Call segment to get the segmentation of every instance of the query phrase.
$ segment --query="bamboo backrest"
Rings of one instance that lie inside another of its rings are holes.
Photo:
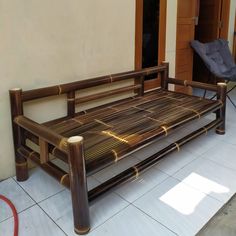
[[[130,92],[131,96],[142,96],[144,92],[144,82],[143,80],[144,76],[156,73],[160,75],[161,80],[163,81],[167,79],[168,73],[168,64],[165,63],[159,66],[138,70],[131,71],[115,74],[103,76],[95,78],[78,81],[59,85],[36,89],[25,91],[22,92],[21,96],[22,102],[25,102],[46,97],[64,94],[67,94],[67,110],[68,116],[75,116],[76,105],[94,101],[96,100],[105,98],[111,96]],[[126,81],[129,79],[134,79],[134,83],[130,85],[126,85],[115,88],[109,88],[109,90],[103,91],[96,91],[95,87],[96,88],[103,86],[109,86],[112,84],[118,83],[122,81]],[[93,87],[95,92],[93,94],[85,95],[81,97],[77,97],[76,95],[79,90],[79,92],[88,89]]]

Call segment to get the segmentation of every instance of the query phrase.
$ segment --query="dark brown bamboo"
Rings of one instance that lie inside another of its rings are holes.
[[[47,142],[55,146],[61,150],[65,152],[67,152],[67,138],[64,137],[58,134],[44,126],[37,123],[23,116],[18,116],[14,118],[14,123],[18,125],[28,131],[40,138],[41,138]]]
[[[143,96],[144,92],[144,77],[142,76],[140,76],[134,79],[134,84],[136,85],[140,85],[140,87],[141,88],[137,89],[138,88],[134,89],[134,93],[138,95],[136,96]]]
[[[218,127],[216,129],[216,133],[221,135],[225,134],[225,123],[226,105],[226,101],[227,87],[226,83],[217,83],[217,98],[220,102],[221,100],[222,105],[221,107],[216,113],[217,118],[221,119],[223,120],[222,124]]]
[[[60,150],[54,146],[50,144],[48,144],[48,149],[49,153],[53,155],[54,156],[55,156],[62,161],[66,163],[68,163],[68,158],[66,153]],[[37,145],[39,145],[39,138],[33,134],[27,131],[25,131],[24,134],[26,139],[28,139]]]
[[[195,138],[205,133],[209,130],[220,125],[222,122],[222,120],[218,119],[199,129],[182,138],[174,143],[171,144],[165,148],[144,160],[140,162],[134,166],[113,177],[100,185],[89,191],[88,196],[89,194],[89,201],[91,201],[108,191],[112,188],[115,187],[120,184],[124,183],[133,178],[138,178],[141,172],[142,172],[150,168],[161,160],[168,154],[176,150],[179,150],[181,146]]]
[[[75,115],[75,91],[71,91],[67,93],[67,115],[70,117],[74,117]]]
[[[49,152],[48,143],[43,140],[44,139],[39,138],[39,142],[40,154],[40,161],[42,164],[48,162],[49,160]]]
[[[27,160],[21,155],[17,152],[17,150],[24,142],[22,138],[22,131],[20,127],[16,124],[14,122],[15,117],[22,115],[23,115],[23,110],[21,97],[22,91],[22,90],[17,88],[9,91],[10,96],[11,110],[12,125],[13,135],[14,146],[15,156],[15,161],[16,175],[17,181],[24,181],[28,179],[28,169]]]
[[[166,67],[166,70],[162,71],[161,74],[161,88],[166,90],[168,89],[168,85],[169,71],[169,63],[167,62],[163,62],[162,65]]]
[[[103,92],[102,92],[95,94],[82,97],[75,99],[75,104],[79,104],[88,102],[111,96],[118,94],[120,94],[124,92],[133,91],[133,90],[141,88],[141,85],[134,85],[136,86],[130,85],[132,86],[128,86],[121,88],[115,89]]]
[[[166,82],[177,85],[188,86],[196,88],[198,88],[206,90],[213,91],[217,92],[217,86],[215,85],[203,83],[194,81],[182,80],[170,78],[166,80],[168,81]]]
[[[143,171],[151,167],[157,163],[162,159],[169,153],[180,149],[180,147],[195,138],[196,138],[202,134],[206,134],[210,130],[222,124],[223,121],[219,119],[213,121],[199,129],[184,137],[160,151],[136,165],[126,170],[109,180],[95,188],[89,191],[89,201],[93,200],[97,197],[106,192],[112,188],[129,180],[130,179],[135,178]],[[52,163],[41,164],[40,161],[39,154],[31,150],[30,148],[21,146],[17,151],[23,156],[30,159],[43,168],[44,170],[55,178],[68,188],[70,188],[69,179],[68,174],[60,169]]]
[[[30,148],[23,145],[16,151],[22,156],[25,158],[30,160],[39,166],[46,172],[56,179],[63,185],[68,188],[70,188],[69,174],[51,162],[41,163],[40,160],[40,154],[34,151]]]
[[[85,80],[54,86],[49,87],[30,90],[22,92],[22,101],[27,101],[45,97],[56,95],[58,95],[81,89],[91,88],[92,87],[111,83],[112,82],[116,82],[125,80],[131,78],[137,78],[137,77],[149,75],[149,74],[160,73],[165,70],[166,70],[166,67],[162,65],[154,67],[153,67],[140,70],[137,70],[120,73],[116,74],[103,76],[91,79]]]
[[[72,200],[74,220],[74,229],[76,233],[81,234],[86,234],[90,230],[89,207],[88,200],[87,179],[86,174],[85,163],[83,143],[83,138],[79,136],[75,136],[68,139],[68,146],[69,152],[68,156],[69,160],[70,176],[70,185]]]

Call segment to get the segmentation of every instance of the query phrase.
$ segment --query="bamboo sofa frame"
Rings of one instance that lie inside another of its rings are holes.
[[[85,234],[90,230],[89,207],[89,202],[117,185],[137,177],[139,173],[151,167],[168,154],[176,150],[186,143],[215,127],[217,134],[225,134],[225,115],[226,85],[222,83],[212,85],[169,78],[168,73],[168,63],[164,63],[159,66],[146,69],[105,76],[97,78],[26,91],[17,88],[9,91],[10,97],[15,155],[16,175],[18,181],[25,181],[28,177],[27,159],[31,160],[71,190],[75,232],[79,234]],[[208,124],[172,144],[160,151],[98,186],[88,192],[87,187],[87,177],[88,173],[97,171],[104,167],[121,159],[132,151],[150,143],[155,139],[167,135],[173,130],[180,126],[212,112],[216,113],[216,118]],[[62,94],[67,94],[67,116],[41,124],[26,117],[23,112],[23,105],[29,101]],[[216,92],[218,98],[214,101],[169,91],[168,84],[196,87]],[[75,109],[76,105],[125,92],[134,92],[134,96],[84,111],[76,113]],[[107,92],[102,92],[77,98],[76,92],[89,88],[124,81],[134,77],[134,85],[113,89]],[[151,92],[144,92],[144,75],[158,73],[161,81],[161,88]],[[69,164],[69,174],[51,162],[49,154]],[[39,145],[39,152],[32,150],[27,143],[27,138]]]

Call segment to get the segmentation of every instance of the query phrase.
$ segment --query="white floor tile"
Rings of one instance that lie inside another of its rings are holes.
[[[226,167],[234,169],[236,172],[236,160],[235,156],[236,150],[236,146],[234,145],[229,144],[225,143],[220,146],[217,146],[211,149],[202,155],[203,158],[206,158]]]
[[[154,220],[149,217],[145,214],[131,205],[121,212],[110,219],[102,225],[89,234],[89,236],[132,236],[130,235],[139,236],[174,236],[175,234]]]
[[[60,183],[48,174],[41,169],[39,168],[35,168],[31,170],[30,171],[30,175],[28,180],[23,182],[18,182],[27,193],[37,202],[39,202],[63,190],[64,188]]]
[[[173,231],[182,236],[192,236],[196,234],[203,226],[216,212],[222,205],[222,203],[208,196],[203,193],[192,188],[182,183],[171,177],[168,178],[168,179],[156,187],[151,191],[133,203],[137,207],[155,219],[162,224],[169,228]]]
[[[173,132],[166,137],[166,140],[170,143],[175,142],[180,139],[184,137],[185,136],[191,132],[189,130],[185,128],[181,128],[181,129],[174,130]]]
[[[134,201],[153,188],[167,178],[169,176],[155,168],[151,168],[142,174],[137,178],[126,183],[127,184],[122,185],[115,190],[115,192],[119,194],[121,197],[130,202]]]
[[[17,212],[20,212],[25,209],[35,204],[35,203],[22,189],[12,178],[7,179],[7,180],[0,182],[0,195],[2,195],[6,197],[15,205]],[[8,205],[6,205],[6,203],[1,200],[0,201],[0,222],[12,216],[12,213]],[[1,236],[1,232],[0,234]]]
[[[185,150],[190,152],[196,155],[201,155],[205,152],[209,150],[211,148],[218,145],[221,145],[221,141],[218,138],[219,135],[218,135],[214,133],[210,132],[206,135],[204,135],[204,134],[192,141],[186,144],[185,144],[184,148]]]
[[[135,157],[131,155],[124,158],[124,159],[107,167],[93,175],[93,177],[97,179],[98,181],[103,182],[104,182],[109,179],[115,176],[121,172],[138,163],[140,160]]]
[[[158,169],[168,174],[168,175],[172,175],[179,170],[192,161],[198,157],[195,154],[185,151],[181,148],[179,152],[178,151],[174,151],[174,152],[168,155],[155,166]]]
[[[225,202],[235,193],[236,189],[236,181],[234,181],[236,178],[236,171],[222,166],[205,158],[199,158],[186,166],[174,175],[174,177],[195,188],[223,202]]]
[[[132,156],[134,156],[138,158],[139,160],[143,160],[147,158],[156,153],[162,149],[166,147],[171,144],[166,140],[166,138],[164,137],[160,139],[145,147],[133,153],[132,152]]]
[[[24,211],[19,214],[19,236],[65,236],[65,235],[48,216],[37,206],[34,206]],[[12,236],[13,234],[13,218],[11,218],[7,220],[0,223],[0,235],[7,236]]]
[[[236,134],[235,136],[236,132],[236,130],[235,128],[234,134],[227,135],[229,136],[224,139],[226,140],[222,140],[225,142],[233,145],[236,146]]]
[[[59,193],[52,197],[40,203],[40,205],[50,216],[63,230],[65,232],[69,235],[76,235],[74,232],[73,220],[72,207],[70,192],[67,190],[65,190]],[[103,223],[111,217],[126,207],[129,203],[120,198],[119,196],[113,193],[109,193],[111,194],[104,195],[100,198],[91,203],[90,210],[91,230]]]

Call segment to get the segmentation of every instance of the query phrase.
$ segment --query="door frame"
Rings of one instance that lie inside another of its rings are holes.
[[[222,28],[220,28],[220,30],[219,37],[227,40],[228,38],[229,23],[230,11],[230,4],[232,0],[222,0],[221,7],[222,5],[221,10],[221,22],[223,22]]]
[[[134,62],[135,60],[135,70],[142,69],[142,46],[143,38],[142,40],[143,30],[143,1],[145,0],[136,0],[136,5],[135,26],[135,57]],[[158,43],[158,66],[161,62],[165,61],[166,31],[166,18],[167,0],[160,0],[160,9],[159,22]],[[144,82],[144,89],[147,90],[153,89],[160,86],[160,81],[157,79],[153,79]]]

